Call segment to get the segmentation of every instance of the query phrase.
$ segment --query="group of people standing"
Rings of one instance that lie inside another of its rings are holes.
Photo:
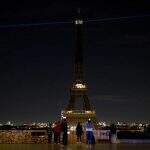
[[[53,136],[54,141],[53,142],[56,144],[62,143],[63,145],[67,145],[68,141],[68,136],[67,132],[68,132],[67,122],[65,118],[64,120],[55,122],[55,123],[51,131],[53,132],[54,138]],[[86,135],[86,140],[87,144],[94,144],[95,142],[95,140],[93,132],[93,122],[92,124],[91,120],[87,120],[89,121],[87,122],[85,127]],[[84,133],[84,131],[82,125],[82,123],[81,125],[79,121],[76,127],[76,130],[77,142],[81,143],[82,141],[82,137]],[[49,137],[50,139],[50,143],[52,143],[52,134],[51,133]]]
[[[49,143],[55,142],[53,143],[58,144],[59,144],[61,141],[63,145],[67,145],[68,137],[67,132],[68,130],[67,123],[66,119],[61,120],[63,121],[59,121],[55,122],[53,128],[50,124],[49,139]],[[54,138],[53,136],[54,141],[52,141],[52,135],[54,135]],[[62,139],[62,141],[59,140]]]

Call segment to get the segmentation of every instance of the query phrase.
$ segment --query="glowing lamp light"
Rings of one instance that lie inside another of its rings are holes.
[[[70,131],[75,131],[76,130],[76,126],[71,126],[70,129]]]
[[[85,88],[87,87],[85,85],[80,83],[81,84],[76,84],[75,87],[80,89]]]
[[[52,129],[53,128],[56,126],[54,122],[52,125]]]
[[[70,131],[68,131],[67,134],[70,134]]]
[[[93,113],[90,111],[85,111],[86,115],[87,114]]]

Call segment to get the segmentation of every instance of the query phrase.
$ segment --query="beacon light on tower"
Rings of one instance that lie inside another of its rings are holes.
[[[78,25],[79,24],[83,24],[83,20],[79,19],[77,20],[75,20],[75,24]]]

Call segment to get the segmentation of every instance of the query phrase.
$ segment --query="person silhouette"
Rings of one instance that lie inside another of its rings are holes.
[[[81,142],[81,138],[83,133],[83,129],[81,124],[80,123],[79,121],[76,127],[76,132],[77,138],[77,142]]]

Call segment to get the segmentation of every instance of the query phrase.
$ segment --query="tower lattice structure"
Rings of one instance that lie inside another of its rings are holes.
[[[74,59],[74,63],[73,80],[70,89],[70,97],[68,105],[66,109],[61,112],[61,116],[63,119],[63,117],[67,118],[68,122],[70,126],[75,126],[79,122],[83,124],[85,124],[89,118],[94,122],[94,126],[96,127],[97,126],[97,122],[95,110],[93,108],[90,103],[90,101],[88,97],[88,87],[87,83],[84,78],[83,56],[83,27],[84,23],[81,16],[80,17],[80,13],[77,14],[79,14],[76,20],[75,19],[75,24],[76,42],[75,55]],[[75,106],[75,103],[77,103],[77,99],[79,99],[82,101],[82,105],[83,104],[81,109],[77,109]]]
[[[68,110],[76,110],[75,106],[75,102],[76,104],[78,98],[79,98],[83,101],[83,105],[82,110],[91,111],[92,109],[89,98],[87,93],[88,91],[88,87],[87,83],[84,78],[84,74],[83,59],[83,21],[80,15],[79,15],[77,19],[76,18],[75,23],[76,41],[76,47],[75,52],[74,65],[73,80],[72,85],[70,89],[70,96],[69,103],[67,109]]]

